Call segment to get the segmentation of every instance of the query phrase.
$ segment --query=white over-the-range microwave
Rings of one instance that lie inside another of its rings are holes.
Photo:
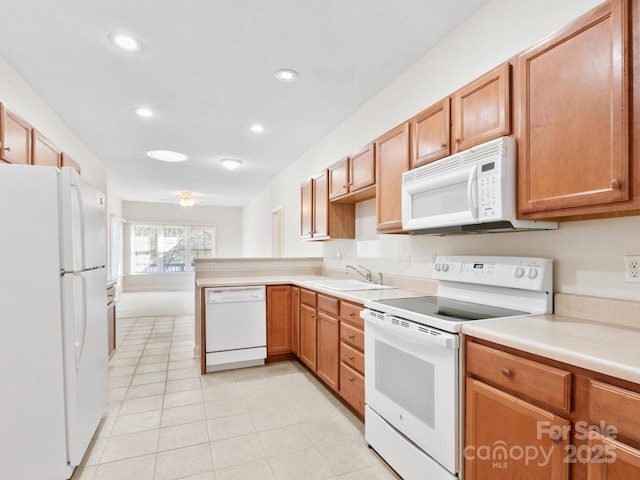
[[[516,142],[514,137],[504,136],[404,173],[402,181],[402,228],[414,234],[451,234],[530,230],[558,229],[558,223],[516,219]]]

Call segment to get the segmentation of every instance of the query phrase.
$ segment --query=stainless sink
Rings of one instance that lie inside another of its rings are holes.
[[[338,291],[351,291],[368,290],[389,289],[393,289],[398,287],[387,285],[383,285],[372,283],[351,279],[328,279],[324,280],[311,280],[304,282],[310,285]]]

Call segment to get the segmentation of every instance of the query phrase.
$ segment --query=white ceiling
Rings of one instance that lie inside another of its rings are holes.
[[[6,0],[1,0],[0,52],[108,168],[108,188],[126,201],[176,202],[181,191],[192,191],[198,204],[238,207],[266,188],[270,180],[427,52],[438,41],[488,0]],[[107,38],[116,31],[134,35],[143,45],[139,53],[119,52]],[[156,149],[176,150],[191,157],[186,163],[170,164],[148,158],[144,152]],[[276,81],[273,73],[280,68],[290,68],[299,72],[298,82],[287,84]],[[243,166],[229,173],[218,162],[226,156],[241,159]],[[157,113],[153,119],[135,117],[132,110],[145,105]],[[266,128],[260,135],[248,131],[255,122]]]

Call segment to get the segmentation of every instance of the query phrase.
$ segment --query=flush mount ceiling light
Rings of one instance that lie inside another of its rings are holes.
[[[242,162],[240,160],[228,158],[224,158],[226,159],[221,159],[220,162],[225,168],[229,170],[233,170],[239,167],[240,166]]]
[[[187,160],[189,157],[181,153],[172,151],[164,150],[154,150],[146,152],[148,156],[155,159],[167,162],[182,162]]]
[[[264,127],[263,126],[258,124],[255,124],[250,127],[250,130],[255,133],[260,133],[264,131]]]
[[[153,111],[149,109],[144,107],[141,107],[134,110],[135,114],[141,117],[149,118],[154,116],[155,115]]]
[[[298,77],[298,73],[293,70],[289,69],[281,69],[275,72],[275,78],[283,82],[291,82],[295,81]]]
[[[110,36],[110,40],[113,44],[119,48],[128,52],[136,52],[141,49],[141,45],[136,39],[129,35],[125,34],[118,33]]]
[[[182,192],[181,195],[182,195],[180,199],[179,200],[179,204],[184,207],[191,207],[194,205],[193,194],[190,192]]]

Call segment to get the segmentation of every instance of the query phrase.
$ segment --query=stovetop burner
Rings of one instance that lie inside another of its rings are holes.
[[[463,301],[443,297],[433,296],[426,296],[422,297],[408,297],[379,300],[376,302],[420,314],[430,316],[434,316],[445,320],[458,321],[466,321],[524,315],[528,313],[526,312]]]

